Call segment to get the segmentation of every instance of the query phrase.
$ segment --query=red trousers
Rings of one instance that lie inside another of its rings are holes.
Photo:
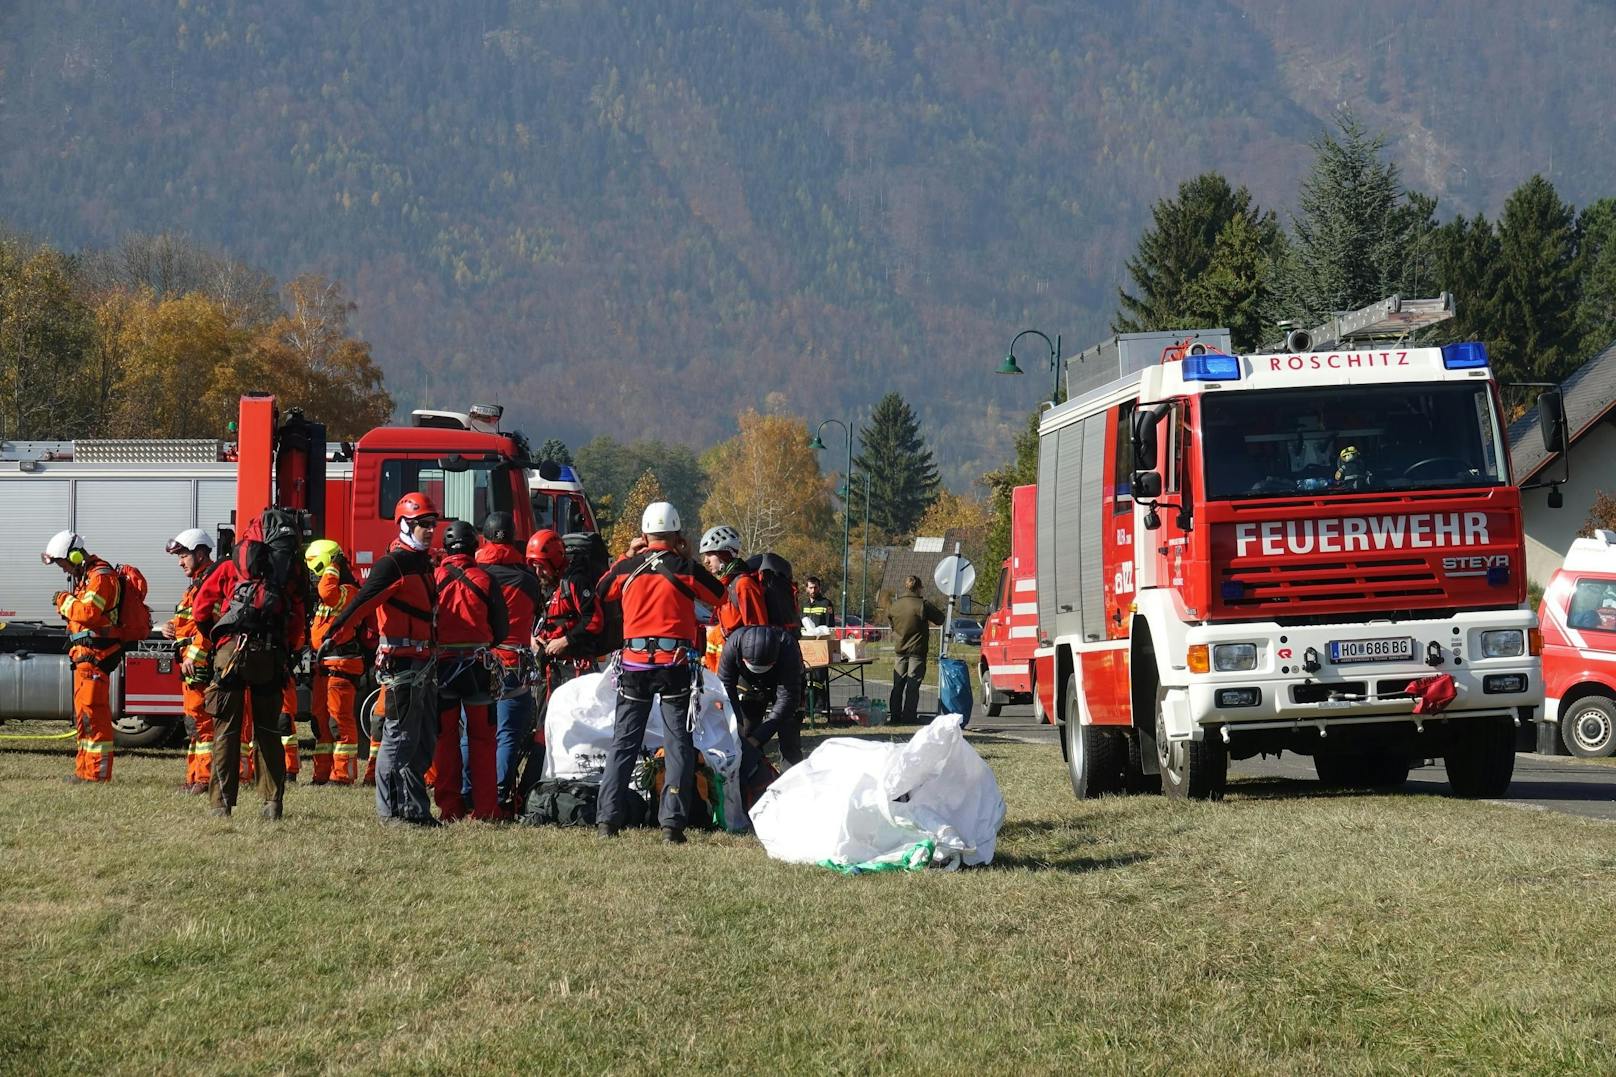
[[[491,820],[497,817],[497,763],[494,719],[489,705],[464,705],[465,729],[468,746],[473,819]],[[432,769],[432,787],[442,820],[462,819],[466,814],[462,790],[463,777],[461,747],[461,704],[455,700],[451,706],[440,711],[440,728]]]

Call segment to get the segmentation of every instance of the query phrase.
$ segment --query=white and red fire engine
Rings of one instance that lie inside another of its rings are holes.
[[[1616,532],[1600,529],[1593,536],[1574,540],[1562,566],[1551,579],[1544,593],[1539,615],[1544,636],[1545,725],[1557,726],[1564,751],[1582,758],[1616,756]]]
[[[8,526],[0,531],[0,562],[12,566],[0,584],[0,719],[71,719],[71,680],[63,649],[63,630],[50,601],[62,577],[37,561],[43,539],[61,528],[77,530],[99,557],[140,566],[149,584],[148,602],[156,622],[166,621],[187,582],[163,548],[179,531],[200,526],[227,544],[235,522],[259,513],[270,501],[311,510],[316,533],[337,540],[351,555],[361,578],[397,533],[389,513],[400,495],[415,489],[429,493],[445,516],[479,523],[492,510],[512,511],[522,537],[538,526],[593,531],[594,516],[575,472],[547,464],[529,469],[528,446],[520,434],[499,431],[500,408],[484,405],[461,412],[418,411],[407,426],[377,428],[352,445],[327,445],[322,427],[278,415],[272,397],[243,397],[237,440],[8,443],[0,451],[0,502],[8,509]],[[140,746],[163,742],[184,714],[172,643],[155,637],[131,649],[113,680],[114,721],[121,745]]]
[[[1402,784],[1415,760],[1442,757],[1455,793],[1500,795],[1509,785],[1518,741],[1530,748],[1543,695],[1538,625],[1526,596],[1520,499],[1511,477],[1498,391],[1482,344],[1313,348],[1299,332],[1281,354],[1233,355],[1224,330],[1119,336],[1084,354],[1081,369],[1090,388],[1042,416],[1036,514],[1038,642],[1033,671],[1039,705],[1063,724],[1062,748],[1079,798],[1160,785],[1174,796],[1220,797],[1229,759],[1285,750],[1311,755],[1322,780],[1333,784],[1388,787]],[[1557,392],[1540,402],[1546,416],[1561,415]]]
[[[979,670],[983,706],[989,717],[999,715],[1004,704],[1035,700],[1032,694],[1031,663],[1038,633],[1036,593],[1036,485],[1014,487],[1011,499],[1011,551],[1003,562],[990,612],[984,622]],[[1044,711],[1039,714],[1044,721],[1052,720]]]

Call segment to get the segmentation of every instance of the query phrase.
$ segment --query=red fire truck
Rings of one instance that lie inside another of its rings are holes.
[[[1300,331],[1279,354],[1231,355],[1225,330],[1118,336],[1083,355],[1087,384],[1042,417],[1037,491],[1038,643],[1034,677],[1041,707],[1063,724],[1062,747],[1078,797],[1160,786],[1178,797],[1217,798],[1223,791],[1228,760],[1284,750],[1312,756],[1321,781],[1348,786],[1397,787],[1417,760],[1442,757],[1456,794],[1491,797],[1508,789],[1518,742],[1530,748],[1543,695],[1538,625],[1526,597],[1520,499],[1512,480],[1497,388],[1482,344],[1313,347]],[[1545,437],[1563,438],[1563,412],[1553,391],[1541,398]]]
[[[984,623],[979,670],[984,708],[988,716],[998,716],[1006,703],[1019,703],[1032,699],[1032,660],[1038,625],[1036,598],[1036,537],[1035,532],[1036,486],[1028,485],[1013,488],[1011,502],[1011,552],[1002,565],[992,607]],[[1039,711],[1042,719],[1050,722],[1047,712]]]
[[[78,530],[99,556],[140,566],[150,584],[149,602],[159,623],[172,609],[186,581],[162,548],[178,531],[198,526],[218,535],[222,554],[237,522],[257,514],[269,501],[310,510],[314,532],[337,540],[354,555],[356,573],[363,576],[396,534],[390,511],[403,492],[425,490],[447,517],[479,522],[492,510],[512,511],[523,537],[535,527],[536,512],[578,529],[593,530],[593,516],[576,476],[549,465],[533,467],[522,435],[499,431],[497,406],[474,407],[468,412],[416,412],[409,426],[377,428],[352,445],[327,446],[323,429],[294,413],[281,417],[272,397],[243,397],[236,443],[151,441],[7,444],[0,465],[0,501],[7,505],[11,525],[0,531],[0,562],[13,566],[0,588],[0,719],[71,718],[71,683],[60,624],[49,603],[61,577],[38,563],[39,547],[51,533],[64,528]],[[114,714],[120,745],[139,746],[162,742],[183,714],[171,643],[155,637],[129,651],[113,682]]]

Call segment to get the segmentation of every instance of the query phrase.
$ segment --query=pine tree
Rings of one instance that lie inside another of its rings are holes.
[[[665,498],[655,473],[647,469],[629,490],[619,511],[610,538],[609,546],[614,557],[623,555],[634,538],[641,534],[640,528],[641,518],[646,507],[652,503]]]
[[[1606,197],[1585,207],[1579,217],[1580,252],[1583,263],[1578,323],[1582,338],[1581,355],[1589,356],[1616,343],[1616,198]]]
[[[1246,214],[1232,216],[1219,233],[1207,269],[1187,287],[1182,301],[1187,323],[1203,326],[1221,326],[1229,328],[1234,349],[1243,352],[1255,349],[1265,340],[1265,314],[1271,302],[1271,279],[1275,257],[1277,228],[1270,221],[1253,223]]]
[[[914,412],[898,393],[890,392],[878,402],[867,425],[859,432],[860,450],[854,461],[855,469],[870,478],[871,525],[892,536],[910,535],[934,499],[939,485],[938,475],[931,451],[925,447]]]
[[[1479,212],[1474,218],[1457,217],[1434,231],[1431,242],[1437,289],[1450,292],[1454,298],[1454,318],[1441,326],[1442,337],[1452,340],[1476,340],[1493,343],[1497,335],[1494,302],[1499,280],[1499,243],[1494,225]]]
[[[1509,196],[1499,223],[1499,279],[1494,301],[1496,337],[1492,344],[1494,363],[1501,376],[1540,381],[1560,381],[1578,365],[1580,337],[1577,327],[1580,265],[1573,209],[1560,199],[1550,181],[1536,174]]]
[[[535,459],[539,461],[552,461],[561,465],[571,465],[574,461],[569,448],[563,441],[557,438],[551,437],[541,444],[535,454]]]
[[[1113,332],[1132,332],[1193,327],[1205,323],[1204,306],[1195,305],[1189,297],[1204,275],[1217,264],[1219,239],[1233,220],[1244,221],[1243,237],[1248,236],[1256,247],[1271,252],[1280,232],[1273,212],[1263,213],[1253,205],[1247,188],[1231,189],[1226,177],[1211,171],[1180,184],[1175,198],[1159,200],[1152,208],[1152,225],[1141,237],[1136,254],[1126,263],[1138,295],[1119,289],[1120,310],[1112,322]],[[1221,318],[1213,317],[1213,324],[1224,324]]]
[[[1381,159],[1385,136],[1370,136],[1349,112],[1338,116],[1340,139],[1325,134],[1312,144],[1317,157],[1310,175],[1303,181],[1299,197],[1300,212],[1292,221],[1292,235],[1276,273],[1272,315],[1312,325],[1336,312],[1355,310],[1397,291],[1414,292],[1429,286],[1435,266],[1430,247],[1435,200],[1403,191],[1396,165]]]

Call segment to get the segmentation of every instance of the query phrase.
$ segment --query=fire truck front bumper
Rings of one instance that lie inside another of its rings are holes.
[[[1535,654],[1536,618],[1530,611],[1472,612],[1445,619],[1294,627],[1265,623],[1196,626],[1186,634],[1185,688],[1168,692],[1164,713],[1169,738],[1198,738],[1206,726],[1220,726],[1225,735],[1244,730],[1326,727],[1403,719],[1419,723],[1438,714],[1445,719],[1499,716],[1529,719],[1544,699],[1540,660]],[[1421,693],[1417,683],[1445,674],[1453,679],[1453,699],[1438,711],[1414,712]]]

